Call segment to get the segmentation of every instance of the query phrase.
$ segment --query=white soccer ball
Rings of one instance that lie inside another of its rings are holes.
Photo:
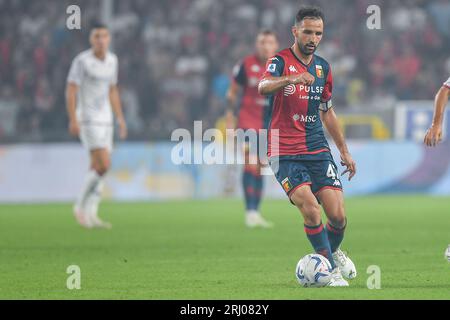
[[[450,245],[449,245],[445,252],[445,257],[450,263]]]
[[[308,254],[301,259],[298,263],[296,269],[296,277],[299,283],[304,287],[323,287],[327,285],[331,280],[332,274],[332,268],[330,263],[328,259],[323,256],[319,254]]]

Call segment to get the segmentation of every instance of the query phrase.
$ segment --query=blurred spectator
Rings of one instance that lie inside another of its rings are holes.
[[[16,128],[15,126],[16,122],[17,114],[19,110],[19,106],[17,102],[17,99],[13,96],[13,92],[11,88],[7,86],[1,88],[0,95],[1,93],[0,104],[0,138],[13,137],[16,133]]]
[[[212,126],[223,111],[226,91],[233,65],[244,56],[253,52],[255,34],[262,27],[272,28],[278,35],[282,48],[291,45],[292,37],[290,29],[299,6],[298,0],[180,0],[162,1],[133,0],[125,1],[114,0],[114,18],[111,24],[114,49],[120,61],[119,81],[131,139],[169,139],[172,130],[180,127],[191,128],[194,120],[204,120],[203,127]],[[393,105],[396,99],[431,99],[435,91],[448,76],[450,65],[450,2],[446,0],[401,0],[397,1],[377,0],[352,0],[330,1],[305,1],[321,6],[325,13],[325,35],[318,54],[324,56],[332,64],[334,79],[334,100],[340,109],[347,107],[361,109],[385,108],[388,104]],[[64,95],[65,81],[71,61],[75,55],[89,46],[88,37],[89,24],[101,16],[100,1],[80,0],[76,1],[62,0],[29,1],[24,0],[0,0],[0,141],[55,141],[68,140]],[[80,5],[82,13],[82,31],[65,29],[66,7],[72,4]],[[366,7],[371,4],[380,5],[382,15],[382,30],[368,30],[366,26]]]
[[[435,1],[430,1],[428,8],[430,14],[434,20],[434,22],[438,31],[447,37],[447,39],[450,39],[450,2],[447,0],[439,0]]]

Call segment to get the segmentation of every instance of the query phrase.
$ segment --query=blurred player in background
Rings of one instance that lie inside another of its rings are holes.
[[[264,117],[267,104],[266,98],[258,93],[258,86],[259,80],[264,72],[265,64],[268,58],[274,55],[278,50],[278,41],[275,33],[269,30],[263,30],[257,34],[255,45],[255,53],[244,58],[233,70],[233,79],[230,87],[227,93],[228,108],[226,113],[227,125],[228,129],[235,127],[234,122],[234,108],[236,104],[238,96],[241,90],[243,91],[241,100],[237,126],[241,129],[246,130],[252,129],[259,130],[264,128]],[[257,146],[251,146],[247,142],[244,147],[245,164],[242,179],[242,183],[245,199],[246,217],[245,222],[248,227],[270,227],[273,225],[264,219],[260,214],[259,210],[263,188],[263,179],[261,175],[261,160],[258,155],[259,147],[259,141]]]
[[[428,130],[426,134],[424,139],[424,143],[428,146],[433,147],[437,145],[442,139],[442,126],[445,108],[448,102],[450,94],[450,77],[442,86],[435,96],[434,114],[431,127]]]
[[[346,166],[344,173],[349,172],[349,180],[356,174],[356,165],[349,152],[332,104],[332,76],[330,64],[324,59],[314,54],[323,36],[324,20],[322,11],[315,7],[303,7],[297,14],[292,31],[295,41],[292,47],[282,50],[268,61],[265,73],[259,84],[259,93],[271,96],[270,123],[268,127],[268,154],[270,163],[277,179],[293,204],[297,206],[303,216],[305,232],[315,251],[328,259],[333,269],[333,276],[329,286],[348,286],[348,282],[342,277],[353,278],[357,275],[354,264],[340,249],[347,222],[344,209],[344,203],[341,182],[323,130],[324,125],[332,137],[341,155],[341,164]],[[325,228],[322,224],[320,203],[329,219]]]
[[[450,77],[442,86],[435,96],[435,100],[434,113],[431,127],[428,130],[424,138],[424,142],[427,146],[432,147],[436,146],[442,139],[442,126],[444,115],[445,108],[449,100],[450,94]],[[446,251],[446,256],[449,261],[450,251],[450,244]]]
[[[77,55],[73,61],[67,78],[66,99],[69,122],[69,132],[74,136],[79,137],[83,145],[90,152],[90,169],[86,176],[85,181],[74,207],[74,214],[79,224],[87,228],[97,227],[102,228],[111,228],[110,224],[101,220],[97,213],[103,187],[103,179],[110,167],[110,155],[113,145],[113,112],[118,122],[120,139],[125,139],[127,135],[127,129],[123,114],[117,85],[118,79],[118,57],[109,51],[110,39],[110,32],[106,26],[98,24],[91,29],[90,36],[91,48]]]

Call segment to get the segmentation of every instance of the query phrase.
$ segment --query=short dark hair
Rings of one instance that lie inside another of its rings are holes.
[[[93,22],[90,29],[91,31],[95,29],[108,29],[108,26],[105,24],[101,22]]]
[[[324,22],[324,15],[320,7],[314,6],[305,6],[301,7],[297,14],[295,19],[295,23],[297,24],[304,20],[305,18],[318,19],[322,19]]]

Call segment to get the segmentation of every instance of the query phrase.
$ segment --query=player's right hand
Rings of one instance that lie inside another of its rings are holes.
[[[442,127],[440,126],[436,126],[432,125],[427,131],[424,140],[424,142],[427,146],[432,147],[436,146],[442,139]]]
[[[80,129],[79,125],[77,121],[70,121],[69,124],[69,132],[72,136],[77,137],[78,137],[80,133]]]
[[[308,86],[313,84],[315,80],[315,77],[309,73],[308,72],[304,72],[304,73],[297,74],[289,76],[290,84],[295,84],[293,85],[299,84],[308,85]]]

